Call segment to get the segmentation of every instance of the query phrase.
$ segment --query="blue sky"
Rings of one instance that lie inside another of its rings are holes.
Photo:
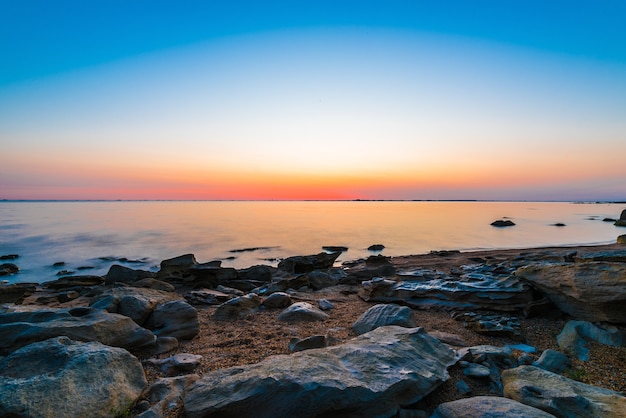
[[[0,1],[0,140],[4,150],[0,159],[0,186],[8,198],[347,198],[569,200],[626,199],[626,170],[620,158],[626,150],[626,3],[619,1],[578,2],[500,1],[448,2],[395,1],[379,2],[286,2]]]

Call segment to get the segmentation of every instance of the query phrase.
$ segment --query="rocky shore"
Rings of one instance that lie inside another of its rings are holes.
[[[0,292],[0,416],[25,417],[127,416],[150,417],[222,417],[339,416],[398,417],[517,416],[521,417],[626,416],[626,247],[620,243],[612,245],[470,252],[434,251],[428,254],[390,258],[380,254],[334,266],[342,248],[328,247],[318,254],[285,258],[275,267],[263,265],[237,270],[216,262],[200,263],[191,253],[162,261],[158,273],[114,265],[105,276],[68,276],[41,284],[2,284]],[[18,255],[11,255],[11,264],[19,261]]]

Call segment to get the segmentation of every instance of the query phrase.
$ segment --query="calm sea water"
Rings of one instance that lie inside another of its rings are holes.
[[[297,255],[315,254],[322,251],[322,246],[345,246],[350,249],[339,257],[339,262],[369,256],[367,247],[373,244],[385,244],[383,254],[393,256],[425,253],[431,250],[472,250],[611,243],[626,230],[601,220],[606,217],[618,218],[625,206],[617,204],[532,203],[523,202],[211,202],[142,201],[138,202],[0,202],[0,255],[19,253],[19,258],[12,261],[21,268],[18,274],[1,278],[13,282],[55,280],[60,270],[74,271],[78,274],[105,274],[113,262],[136,268],[157,271],[160,260],[192,252],[200,263],[223,258],[223,266],[242,268],[258,264],[276,265],[276,259]],[[516,223],[515,227],[497,228],[490,226],[491,221],[507,217]],[[556,222],[565,223],[565,227],[552,226]],[[63,267],[52,265],[64,261]],[[257,250],[232,252],[252,248]],[[110,261],[123,258],[129,261]]]

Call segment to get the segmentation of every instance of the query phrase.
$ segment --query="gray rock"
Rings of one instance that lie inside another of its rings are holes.
[[[174,337],[180,340],[191,339],[197,335],[199,331],[199,323],[197,310],[187,303],[181,300],[175,300],[158,306],[147,319],[145,324],[146,328],[152,330],[155,335],[159,337]]]
[[[262,302],[262,306],[271,309],[282,309],[287,307],[292,304],[292,300],[290,296],[286,293],[282,292],[277,292],[270,295]]]
[[[409,308],[405,306],[401,306],[394,304],[379,304],[370,308],[358,318],[352,327],[352,331],[357,335],[363,334],[381,326],[388,325],[396,325],[409,328],[417,327],[417,322],[414,312]]]
[[[106,345],[125,348],[132,351],[146,347],[154,343],[156,338],[152,332],[139,326],[131,319],[125,316],[107,312],[103,310],[91,308],[81,308],[59,309],[46,308],[34,311],[14,311],[0,314],[0,355],[6,355],[26,345],[60,336],[66,336],[77,341],[96,341]]]
[[[53,281],[49,281],[42,283],[42,287],[57,290],[79,287],[85,287],[98,286],[104,284],[105,279],[101,276],[89,275],[80,275],[76,276],[63,277]]]
[[[144,279],[149,278],[153,278],[157,275],[155,273],[143,270],[136,270],[127,267],[115,264],[109,268],[109,270],[105,276],[105,284],[111,284],[119,282],[124,283],[132,283]]]
[[[284,310],[278,317],[279,321],[290,322],[297,322],[301,321],[305,322],[320,321],[326,320],[330,316],[307,302],[299,302],[293,304]]]
[[[196,355],[188,353],[180,353],[170,357],[162,359],[148,359],[143,362],[158,367],[159,367],[164,374],[169,377],[182,374],[189,374],[194,372],[200,364],[202,357],[201,355]]]
[[[293,352],[326,347],[328,346],[328,341],[326,336],[322,335],[316,335],[304,339],[294,338],[290,341],[289,346],[289,351]]]
[[[193,266],[198,264],[193,254],[186,254],[174,258],[161,261],[160,265],[160,269],[157,273],[157,279],[162,280],[179,280],[188,276],[189,276],[189,269]]]
[[[588,253],[578,254],[573,257],[575,262],[582,263],[580,262],[600,261],[609,262],[626,263],[626,250],[619,250],[614,250],[594,252]]]
[[[614,391],[577,382],[554,373],[532,366],[521,366],[514,369],[504,370],[501,375],[504,386],[504,395],[507,397],[542,410],[558,417],[626,417],[626,398]]]
[[[330,310],[334,308],[334,305],[329,300],[325,299],[322,299],[318,300],[318,307],[323,311],[325,311]]]
[[[104,309],[112,313],[118,313],[129,317],[135,321],[138,325],[143,325],[152,312],[160,305],[175,300],[179,300],[182,298],[174,293],[144,288],[123,287],[108,289],[90,301],[90,306],[94,308]]]
[[[179,347],[179,342],[177,338],[173,337],[157,337],[156,343],[154,347],[150,352],[155,355],[163,354],[174,350]]]
[[[541,355],[538,360],[532,363],[532,365],[551,372],[560,374],[571,367],[571,361],[568,356],[558,351],[550,349],[546,349],[548,350],[543,351]]]
[[[170,292],[174,292],[175,288],[173,285],[163,281],[150,278],[144,278],[146,279],[141,279],[134,282],[129,285],[135,287],[152,289],[161,291]]]
[[[233,268],[228,268],[217,266],[214,263],[210,262],[194,265],[188,269],[190,275],[182,280],[189,283],[196,287],[201,287],[214,288],[221,284],[231,283],[228,286],[232,286],[231,282],[236,280],[239,278],[237,270]]]
[[[180,376],[163,378],[158,379],[142,392],[141,398],[148,402],[151,407],[147,410],[137,416],[137,418],[165,418],[171,415],[171,411],[176,405],[185,388],[196,382],[200,377],[194,374]]]
[[[262,302],[258,295],[251,293],[244,296],[234,298],[224,303],[217,308],[213,316],[214,319],[219,320],[235,320],[244,318],[253,313],[257,312]]]
[[[498,366],[501,368],[509,367],[514,364],[512,358],[513,350],[509,347],[500,347],[485,345],[462,348],[458,351],[461,360],[463,360],[475,363],[483,363],[487,362]]]
[[[314,271],[307,274],[307,276],[311,289],[318,290],[337,285],[338,281],[332,275],[327,272],[323,271]]]
[[[577,319],[595,322],[601,322],[626,323],[626,263],[593,262],[534,265],[519,268],[515,274],[542,292],[562,311]]]
[[[560,347],[566,352],[584,361],[588,361],[588,347],[587,340],[595,341],[601,344],[618,347],[626,346],[626,333],[616,327],[604,325],[600,326],[584,321],[568,321],[559,335],[557,335],[557,341]]]
[[[27,417],[109,417],[123,414],[127,411],[147,384],[143,369],[138,360],[124,349],[106,346],[96,342],[86,343],[78,343],[66,337],[58,337],[23,347],[0,361],[0,416]]]
[[[315,255],[300,256],[288,257],[278,263],[278,269],[297,274],[305,273],[320,269],[327,269],[332,267],[335,261],[341,253],[340,252],[330,253],[323,252]]]
[[[296,416],[303,418],[320,416],[371,417],[394,416],[401,407],[413,404],[431,392],[448,378],[446,368],[456,361],[455,353],[437,340],[431,337],[421,328],[405,328],[394,326],[386,326],[362,335],[344,344],[327,348],[308,350],[288,355],[272,356],[259,363],[209,372],[183,394],[185,412],[189,418],[208,416],[234,417],[253,416],[259,418],[283,416]]]
[[[500,418],[504,417],[509,418],[553,418],[554,416],[541,410],[510,399],[500,397],[488,396],[476,396],[478,397],[466,398],[440,404],[434,412],[431,418]]]
[[[265,265],[257,265],[244,269],[238,270],[238,275],[241,280],[254,281],[263,283],[271,281],[275,268]]]
[[[488,378],[490,375],[490,370],[488,367],[478,364],[469,364],[464,370],[464,375],[469,377],[476,378]]]

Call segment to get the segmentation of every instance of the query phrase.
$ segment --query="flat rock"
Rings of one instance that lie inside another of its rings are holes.
[[[308,302],[297,302],[285,309],[278,317],[279,321],[289,322],[301,322],[324,321],[330,316]]]
[[[360,416],[377,417],[394,416],[401,407],[415,403],[431,392],[448,378],[447,368],[457,360],[454,351],[430,336],[421,328],[405,328],[394,326],[378,328],[341,345],[325,348],[302,351],[294,354],[268,357],[260,363],[211,371],[184,392],[183,399],[186,416],[190,418],[208,416],[233,417],[254,416],[258,418],[285,416],[297,416],[303,418],[321,416],[355,417]]]
[[[478,397],[466,398],[440,404],[431,416],[431,418],[499,418],[503,417],[510,418],[552,418],[555,416],[538,409],[507,398],[490,396],[476,396]]]
[[[320,269],[327,269],[332,267],[335,261],[341,253],[339,252],[329,253],[324,252],[314,255],[300,256],[288,257],[278,263],[278,269],[297,274],[305,273]]]
[[[381,326],[390,325],[396,325],[409,328],[417,327],[417,321],[414,313],[409,307],[392,304],[379,304],[370,308],[358,318],[352,327],[352,331],[357,335],[363,334]]]
[[[504,395],[507,397],[542,410],[558,417],[595,417],[620,418],[626,416],[626,397],[622,396],[618,392],[581,383],[533,366],[521,366],[516,368],[502,371],[502,380],[504,387]]]
[[[199,331],[199,326],[198,313],[196,309],[187,303],[181,300],[174,300],[158,306],[147,319],[145,325],[149,329],[158,337],[174,337],[180,340],[184,340],[191,339],[197,335]]]
[[[71,276],[63,277],[53,281],[49,281],[42,283],[43,287],[51,289],[58,290],[77,287],[85,287],[98,286],[104,284],[105,280],[102,276],[88,275],[78,275],[76,276]]]
[[[24,299],[32,295],[35,291],[37,287],[37,283],[17,283],[13,284],[0,284],[0,303],[10,303],[21,304]]]
[[[124,349],[111,347],[96,342],[86,343],[75,342],[66,337],[58,337],[44,341],[31,344],[15,351],[0,362],[0,416],[15,417],[109,417],[125,413],[140,394],[147,384],[143,369],[138,360]]]
[[[255,312],[257,312],[260,307],[262,302],[259,296],[253,293],[252,293],[239,297],[233,298],[222,304],[218,307],[212,317],[217,320],[233,320],[242,319]]]
[[[557,341],[560,347],[566,352],[582,360],[587,361],[589,348],[587,341],[595,341],[601,344],[618,347],[626,346],[626,333],[614,326],[595,324],[585,321],[572,321],[567,322],[563,329],[557,336]]]
[[[581,263],[560,263],[526,266],[517,270],[516,275],[539,290],[561,310],[576,319],[594,322],[626,323],[626,263],[616,263],[592,261]]]

